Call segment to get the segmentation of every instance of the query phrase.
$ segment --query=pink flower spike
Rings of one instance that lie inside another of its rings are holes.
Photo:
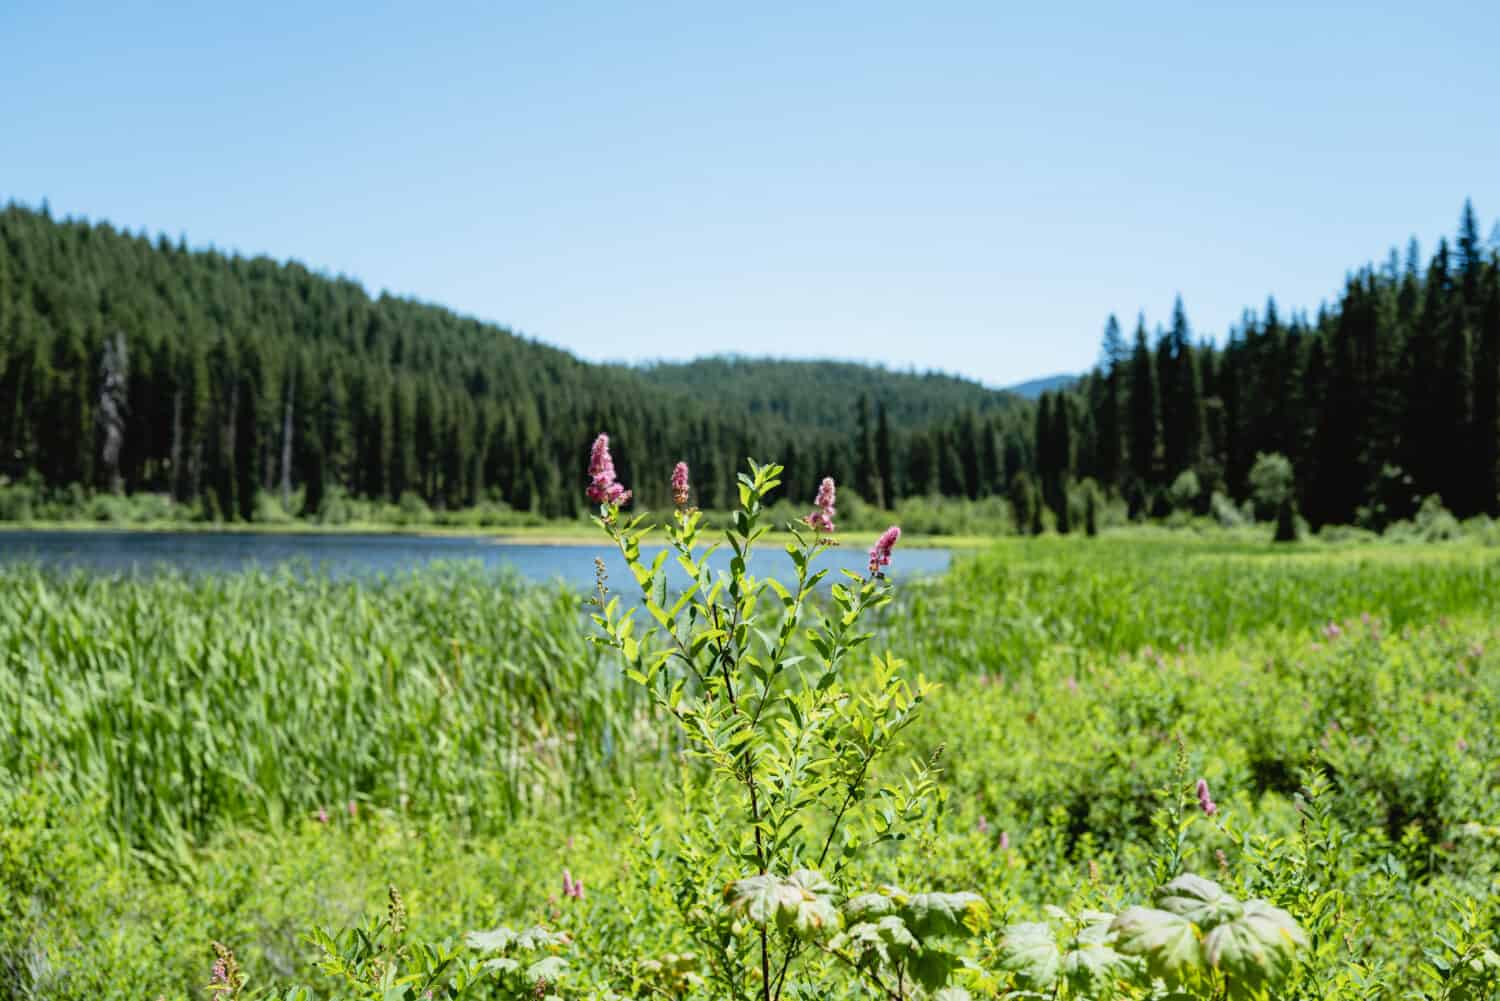
[[[836,485],[832,477],[825,477],[821,482],[814,501],[815,509],[803,519],[810,526],[819,532],[830,533],[835,531],[834,517],[836,513],[835,503]]]
[[[1011,846],[1010,837],[1007,831],[1001,831],[998,842],[1000,850],[1005,851],[1009,851]]]
[[[985,817],[982,814],[978,819],[976,826],[977,832],[982,835],[987,835],[990,829],[990,825]]]
[[[1205,778],[1199,778],[1196,784],[1196,792],[1200,807],[1206,816],[1216,815],[1217,807],[1211,797],[1209,787]]]
[[[326,825],[329,821],[329,814],[325,808],[319,808],[315,815],[318,822]]]
[[[348,814],[351,819],[357,818],[358,810],[357,803],[352,799],[347,802],[347,810]]]
[[[891,526],[881,535],[870,552],[869,570],[872,577],[881,575],[881,569],[891,564],[891,555],[893,547],[900,540],[901,532],[899,526]]]
[[[672,492],[675,505],[680,508],[687,506],[690,494],[689,469],[686,462],[680,461],[674,467],[671,479]]]
[[[592,446],[588,472],[591,482],[586,492],[588,497],[598,503],[619,506],[629,501],[632,493],[617,482],[615,469],[609,447],[608,434],[601,433],[596,438]]]

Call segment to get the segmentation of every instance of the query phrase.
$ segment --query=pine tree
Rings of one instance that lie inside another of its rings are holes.
[[[1139,321],[1135,336],[1135,344],[1131,359],[1129,381],[1129,450],[1132,475],[1140,484],[1153,484],[1158,481],[1158,414],[1156,374],[1151,351],[1147,341],[1144,316]]]
[[[882,506],[894,506],[896,500],[900,495],[900,485],[895,474],[895,464],[886,404],[882,399],[877,406],[875,442],[875,454],[879,478],[883,488],[881,498]]]
[[[1171,326],[1159,345],[1161,417],[1165,474],[1169,478],[1200,465],[1203,457],[1203,407],[1201,378],[1191,340],[1191,332],[1180,295],[1175,299]]]
[[[1125,452],[1123,411],[1124,385],[1129,355],[1116,317],[1111,313],[1106,323],[1101,352],[1101,396],[1096,423],[1098,477],[1101,482],[1111,487],[1119,485]]]

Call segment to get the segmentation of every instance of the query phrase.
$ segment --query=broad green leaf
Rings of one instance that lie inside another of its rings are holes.
[[[733,912],[742,915],[758,926],[764,926],[776,920],[785,895],[789,893],[795,898],[800,896],[800,892],[785,885],[780,878],[769,874],[763,874],[741,879],[729,884],[724,893],[724,904]]]
[[[1108,944],[1111,925],[1114,919],[1115,915],[1105,912],[1090,910],[1084,910],[1078,915],[1081,926],[1075,939],[1080,943],[1087,944]]]
[[[1236,996],[1246,996],[1261,987],[1280,983],[1290,971],[1297,951],[1307,946],[1307,938],[1290,914],[1262,900],[1252,900],[1244,903],[1242,916],[1236,920],[1220,924],[1208,933],[1203,942],[1204,953],[1209,964],[1225,973]]]
[[[538,960],[530,965],[526,971],[526,979],[534,983],[544,981],[550,983],[555,982],[565,975],[568,963],[562,958],[557,956],[548,956]]]
[[[972,996],[966,989],[956,986],[948,986],[936,992],[933,996],[933,1001],[972,1001]]]
[[[844,905],[844,913],[852,920],[862,920],[889,914],[895,911],[898,905],[892,897],[882,893],[865,893],[852,898]]]
[[[808,869],[801,869],[792,873],[785,881],[789,884],[812,894],[836,894],[836,887],[817,871]]]
[[[1106,944],[1081,944],[1062,955],[1062,974],[1074,990],[1080,994],[1091,996],[1099,994],[1101,989],[1127,978],[1134,972],[1136,961],[1121,954]]]
[[[515,943],[517,948],[528,951],[545,948],[551,948],[568,943],[568,936],[562,932],[553,932],[539,926],[533,926],[524,930],[517,935]]]
[[[802,869],[791,874],[784,882],[783,887],[797,891],[799,898],[793,901],[791,895],[783,893],[784,900],[779,919],[780,926],[803,938],[817,938],[837,931],[843,921],[832,901],[837,889],[824,877],[814,870]]]
[[[1234,920],[1242,914],[1242,905],[1213,881],[1191,874],[1185,874],[1169,882],[1157,891],[1156,902],[1159,908],[1186,918],[1205,931],[1223,922]]]
[[[1161,909],[1130,907],[1114,919],[1111,929],[1116,939],[1115,949],[1123,955],[1144,957],[1149,974],[1172,983],[1196,982],[1204,974],[1205,962],[1197,928],[1185,917]]]
[[[955,955],[936,949],[924,948],[921,952],[909,958],[906,967],[910,976],[927,991],[934,992],[946,986],[954,971],[962,967],[962,961]]]
[[[875,922],[863,922],[853,925],[830,941],[828,947],[831,951],[853,955],[857,965],[865,968],[892,964],[920,950],[920,946],[898,916],[888,915]]]
[[[490,931],[470,932],[466,937],[466,944],[472,949],[479,952],[497,952],[507,950],[517,940],[517,933],[508,927],[502,926]]]
[[[778,925],[804,939],[818,939],[838,931],[842,922],[840,914],[829,898],[808,894],[804,892],[804,899],[797,901],[794,907],[782,909]]]
[[[999,963],[1001,968],[1013,974],[1020,986],[1039,991],[1049,989],[1055,982],[1059,971],[1060,953],[1052,927],[1044,922],[1028,922],[1007,926],[1000,942]]]
[[[911,896],[902,908],[901,913],[911,931],[921,939],[950,935],[964,937],[974,934],[988,923],[989,908],[983,898],[971,892],[953,893],[922,893]]]

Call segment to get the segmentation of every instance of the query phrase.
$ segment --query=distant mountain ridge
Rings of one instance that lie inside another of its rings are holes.
[[[1081,376],[1070,374],[1058,374],[1029,380],[1006,387],[1002,391],[1030,400],[1037,400],[1044,393],[1071,388],[1080,381]]]

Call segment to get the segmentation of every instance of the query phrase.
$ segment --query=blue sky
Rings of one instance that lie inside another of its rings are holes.
[[[264,252],[483,317],[595,359],[628,360],[722,352],[852,358],[957,371],[996,385],[1090,365],[1108,312],[1163,321],[1179,291],[1199,332],[1216,335],[1269,293],[1285,308],[1313,307],[1335,293],[1344,273],[1415,234],[1429,250],[1471,195],[1487,230],[1500,206],[1500,3],[1310,6],[1111,4],[834,4],[773,6],[685,4],[76,4],[10,0],[0,4],[1,200],[6,198],[251,254]]]

